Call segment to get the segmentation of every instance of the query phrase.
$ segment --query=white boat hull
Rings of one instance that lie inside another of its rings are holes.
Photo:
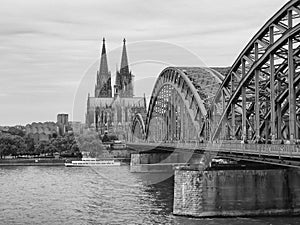
[[[121,162],[117,162],[113,160],[109,160],[107,161],[103,160],[99,161],[94,160],[88,161],[89,160],[85,160],[81,161],[73,161],[70,163],[65,163],[65,166],[68,167],[88,167],[109,166],[120,166],[121,164]]]
[[[70,163],[65,163],[65,166],[68,167],[98,167],[113,166],[120,166],[120,164],[100,164],[96,165],[92,164],[88,165],[77,165]]]

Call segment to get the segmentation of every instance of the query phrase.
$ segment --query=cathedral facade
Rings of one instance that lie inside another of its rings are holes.
[[[116,71],[115,85],[113,89],[115,93],[112,93],[111,74],[108,68],[107,56],[106,52],[105,39],[103,39],[102,49],[101,53],[100,66],[97,72],[94,96],[88,95],[87,103],[86,124],[89,128],[93,128],[101,134],[107,133],[117,135],[120,140],[129,140],[131,125],[133,118],[136,113],[146,113],[146,101],[145,97],[134,97],[133,79],[133,75],[129,68],[126,46],[126,41],[124,38],[122,52],[120,69]]]

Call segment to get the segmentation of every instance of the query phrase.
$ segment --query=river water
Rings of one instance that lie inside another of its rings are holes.
[[[190,218],[175,216],[172,213],[173,195],[173,180],[171,178],[162,183],[149,185],[144,182],[140,174],[133,174],[129,172],[129,167],[125,166],[117,167],[95,168],[43,167],[24,166],[11,167],[0,167],[0,224],[44,224],[48,225],[61,224],[192,224],[215,225],[219,224],[234,225],[238,224],[253,225],[259,224],[268,225],[300,224],[300,217],[232,218],[224,218],[202,219]]]

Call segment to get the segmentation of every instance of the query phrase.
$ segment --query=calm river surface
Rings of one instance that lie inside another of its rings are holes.
[[[172,216],[173,189],[172,178],[162,183],[154,185],[146,185],[140,175],[130,173],[127,166],[118,167],[94,168],[36,167],[26,166],[28,167],[19,166],[17,167],[0,167],[0,224],[100,224],[192,224],[215,225],[220,224],[233,225],[238,224],[253,225],[260,224],[267,225],[300,224],[300,217],[282,218],[284,217],[268,218],[228,218],[200,219]]]

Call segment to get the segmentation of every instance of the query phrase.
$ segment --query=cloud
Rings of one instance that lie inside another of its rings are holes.
[[[6,97],[10,95],[7,93],[0,93],[0,97]]]
[[[255,0],[251,1],[223,0],[191,0],[187,1],[177,0],[167,1],[113,0],[109,1],[89,0],[54,0],[50,1],[30,0],[3,0],[0,9],[0,83],[1,99],[0,124],[13,124],[17,116],[16,107],[22,115],[17,122],[26,123],[33,118],[37,121],[54,120],[56,112],[61,110],[71,112],[72,102],[78,83],[89,66],[98,59],[102,36],[106,37],[109,51],[121,46],[123,37],[127,37],[128,43],[137,41],[152,40],[161,40],[182,46],[198,55],[207,64],[217,66],[228,66],[233,62],[239,53],[255,33],[287,0]],[[110,58],[110,69],[114,75],[115,66],[120,60],[120,55]],[[135,50],[128,48],[129,60],[135,60]],[[158,54],[165,55],[169,51],[163,48]],[[180,56],[173,60],[179,63],[183,61]],[[149,74],[157,75],[156,67]],[[95,79],[96,69],[93,73],[91,84]],[[37,107],[43,105],[43,110]],[[135,73],[137,77],[143,75]]]

